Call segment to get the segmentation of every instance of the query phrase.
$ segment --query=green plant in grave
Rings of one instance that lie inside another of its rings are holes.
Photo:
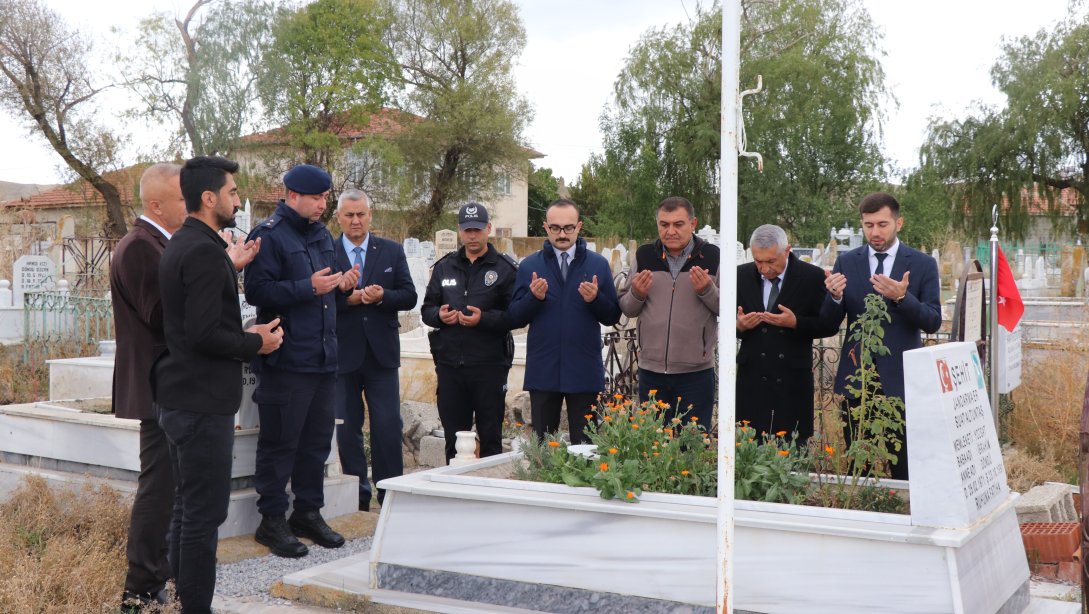
[[[805,447],[799,448],[796,443],[796,434],[788,439],[786,431],[758,434],[746,419],[737,424],[735,432],[735,499],[795,504],[802,504],[808,496],[811,485],[808,475],[809,455]]]
[[[851,354],[858,366],[854,373],[847,377],[846,393],[851,400],[847,420],[853,439],[843,454],[849,464],[849,478],[836,479],[836,489],[821,488],[822,504],[837,507],[853,507],[862,487],[866,488],[873,480],[889,476],[888,466],[896,462],[896,453],[903,445],[904,422],[903,415],[904,404],[901,398],[884,394],[881,390],[880,380],[875,363],[875,357],[889,355],[889,349],[884,343],[884,325],[891,321],[884,298],[876,293],[865,296],[865,310],[852,325],[846,343],[859,343]]]

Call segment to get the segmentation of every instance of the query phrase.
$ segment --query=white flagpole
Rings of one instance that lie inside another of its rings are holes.
[[[719,278],[720,282],[719,335],[718,437],[717,530],[717,613],[733,612],[733,593],[731,589],[733,577],[734,501],[736,340],[736,325],[737,255],[736,251],[738,164],[740,119],[738,115],[739,101],[740,31],[741,0],[725,0],[723,4],[723,30],[721,105],[721,151],[720,242],[721,252]]]

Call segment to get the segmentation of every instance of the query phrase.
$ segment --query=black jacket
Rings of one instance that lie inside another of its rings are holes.
[[[261,335],[243,332],[235,268],[225,250],[226,244],[212,229],[199,220],[190,217],[168,243],[159,264],[162,315],[167,352],[161,356],[153,369],[153,396],[157,403],[166,408],[213,414],[230,415],[238,410],[242,395],[242,362],[254,358],[262,345]]]
[[[434,264],[421,311],[423,322],[436,330],[428,335],[435,363],[453,366],[511,366],[513,358],[513,340],[510,333],[511,323],[507,311],[512,295],[517,269],[513,260],[501,254],[489,242],[487,252],[472,263],[466,258],[464,247],[443,257]],[[440,307],[446,303],[451,310],[464,310],[469,305],[482,310],[481,320],[476,327],[448,326],[439,319]]]

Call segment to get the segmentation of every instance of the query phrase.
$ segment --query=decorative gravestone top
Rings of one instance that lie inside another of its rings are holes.
[[[912,524],[946,528],[966,528],[995,509],[1008,498],[1010,493],[979,357],[974,342],[954,342],[904,352],[905,406]]]
[[[55,264],[51,259],[45,256],[36,256],[26,255],[16,260],[13,266],[13,301],[16,306],[22,306],[24,294],[31,292],[50,291],[55,288]]]

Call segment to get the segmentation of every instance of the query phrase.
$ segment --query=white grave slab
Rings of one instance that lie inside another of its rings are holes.
[[[13,266],[13,297],[14,305],[19,306],[23,305],[24,294],[29,292],[48,291],[53,290],[55,286],[55,264],[51,259],[45,256],[38,256],[26,255],[16,260]]]
[[[236,425],[242,429],[257,428],[259,424],[259,417],[257,403],[253,401],[253,393],[256,387],[257,379],[248,362],[243,362],[242,375],[242,398],[236,418]],[[243,330],[255,324],[257,315],[257,310],[255,306],[249,304],[245,299],[244,294],[239,294],[239,300]]]
[[[904,352],[905,390],[911,511],[912,524],[948,528],[967,528],[1005,502],[1010,494],[983,373],[974,343],[955,342]]]
[[[406,258],[421,257],[420,242],[417,238],[410,237],[405,240],[403,247],[405,252]]]

